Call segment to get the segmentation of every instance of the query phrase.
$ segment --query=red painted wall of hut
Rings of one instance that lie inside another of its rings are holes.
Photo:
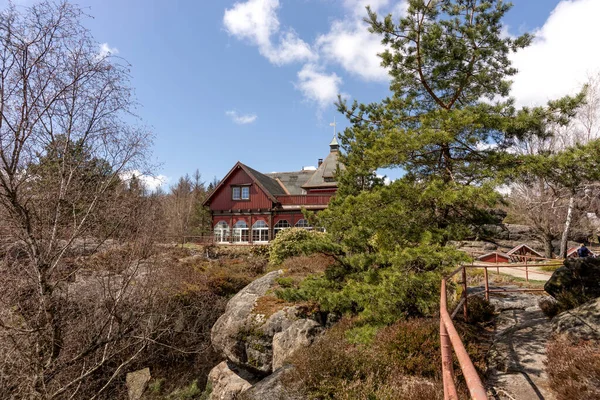
[[[510,258],[505,255],[496,253],[491,253],[478,257],[477,259],[478,261],[496,263],[506,263],[510,261]]]

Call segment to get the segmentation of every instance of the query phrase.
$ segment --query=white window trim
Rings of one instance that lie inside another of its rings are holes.
[[[229,238],[230,234],[230,230],[229,226],[226,222],[222,221],[221,221],[215,225],[214,232],[215,240],[219,243],[228,243]]]
[[[268,243],[269,239],[269,228],[265,221],[261,220],[257,220],[254,224],[253,223],[251,235],[252,233],[252,239],[253,243]],[[259,240],[255,240],[255,234],[254,236],[255,230],[258,234]],[[262,225],[258,226],[256,225],[260,223],[262,222]],[[259,239],[264,237],[266,239],[262,240],[261,239]]]
[[[249,243],[250,234],[249,230],[248,225],[245,221],[239,221],[234,224],[234,225],[232,237],[234,243]],[[236,226],[241,222],[242,222],[246,225],[244,227],[240,227]],[[244,231],[246,231],[246,234],[247,240],[241,240],[244,236]]]

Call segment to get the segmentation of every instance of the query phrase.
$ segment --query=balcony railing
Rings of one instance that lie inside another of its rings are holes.
[[[332,195],[329,194],[325,195],[292,195],[278,196],[277,198],[279,202],[283,205],[328,205]]]

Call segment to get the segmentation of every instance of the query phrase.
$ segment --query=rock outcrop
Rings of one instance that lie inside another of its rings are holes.
[[[237,368],[236,366],[226,361],[223,361],[211,370],[208,376],[208,381],[212,389],[210,397],[210,400],[233,400],[237,399],[239,395],[249,389],[258,379],[252,374],[242,369]]]
[[[291,389],[283,385],[282,381],[285,377],[292,369],[292,367],[288,366],[279,369],[244,392],[243,399],[248,400],[304,400],[305,397]]]
[[[566,334],[577,339],[591,340],[589,339],[600,340],[600,296],[598,298],[571,310],[566,311],[556,316],[552,321],[552,329],[555,334]]]
[[[313,320],[307,319],[301,319],[294,322],[284,331],[277,333],[273,336],[273,355],[272,360],[273,370],[277,370],[283,366],[286,359],[297,350],[308,347],[322,332],[323,328],[320,324]]]
[[[268,399],[282,398],[284,389],[280,379],[289,368],[284,366],[285,359],[297,350],[309,346],[325,329],[316,321],[307,317],[303,309],[296,306],[287,306],[270,314],[259,313],[255,308],[258,299],[266,295],[275,284],[278,277],[282,275],[283,271],[274,271],[250,283],[230,300],[223,315],[217,320],[211,331],[211,339],[214,348],[227,359],[210,372],[208,379],[212,387],[210,400],[230,400],[244,393],[243,398]],[[281,397],[268,397],[266,392],[281,393]]]
[[[590,298],[600,297],[600,259],[588,257],[584,258],[574,258],[565,260],[564,265],[556,270],[544,286],[545,291],[556,298],[563,294],[568,294],[573,300],[577,300],[581,303]]]
[[[258,298],[263,297],[273,285],[275,281],[283,272],[279,271],[273,271],[254,281],[241,290],[228,302],[225,312],[214,325],[211,331],[211,339],[213,347],[233,363],[241,366],[245,366],[265,372],[270,372],[270,367],[264,366],[262,360],[256,358],[256,352],[251,350],[260,350],[263,341],[257,327],[260,323],[260,316],[252,314]]]
[[[145,368],[140,370],[129,373],[126,374],[126,384],[128,391],[128,396],[129,400],[139,400],[142,398],[143,394],[146,389],[151,378],[151,376],[149,368]]]

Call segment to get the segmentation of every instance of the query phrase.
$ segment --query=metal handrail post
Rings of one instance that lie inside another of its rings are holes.
[[[463,298],[464,296],[463,310],[464,318],[465,322],[468,321],[468,313],[467,296],[468,298],[467,292],[468,288],[467,283],[466,266],[462,265],[462,269],[463,289]]]
[[[484,268],[485,284],[485,298],[488,302],[489,300],[489,284],[488,271],[487,267]]]
[[[447,314],[446,284],[445,280],[442,279],[440,305],[440,340],[442,360],[442,373],[444,392],[444,400],[458,400],[458,396],[455,385],[454,380],[452,350],[452,346],[449,335],[442,316],[445,310]]]

